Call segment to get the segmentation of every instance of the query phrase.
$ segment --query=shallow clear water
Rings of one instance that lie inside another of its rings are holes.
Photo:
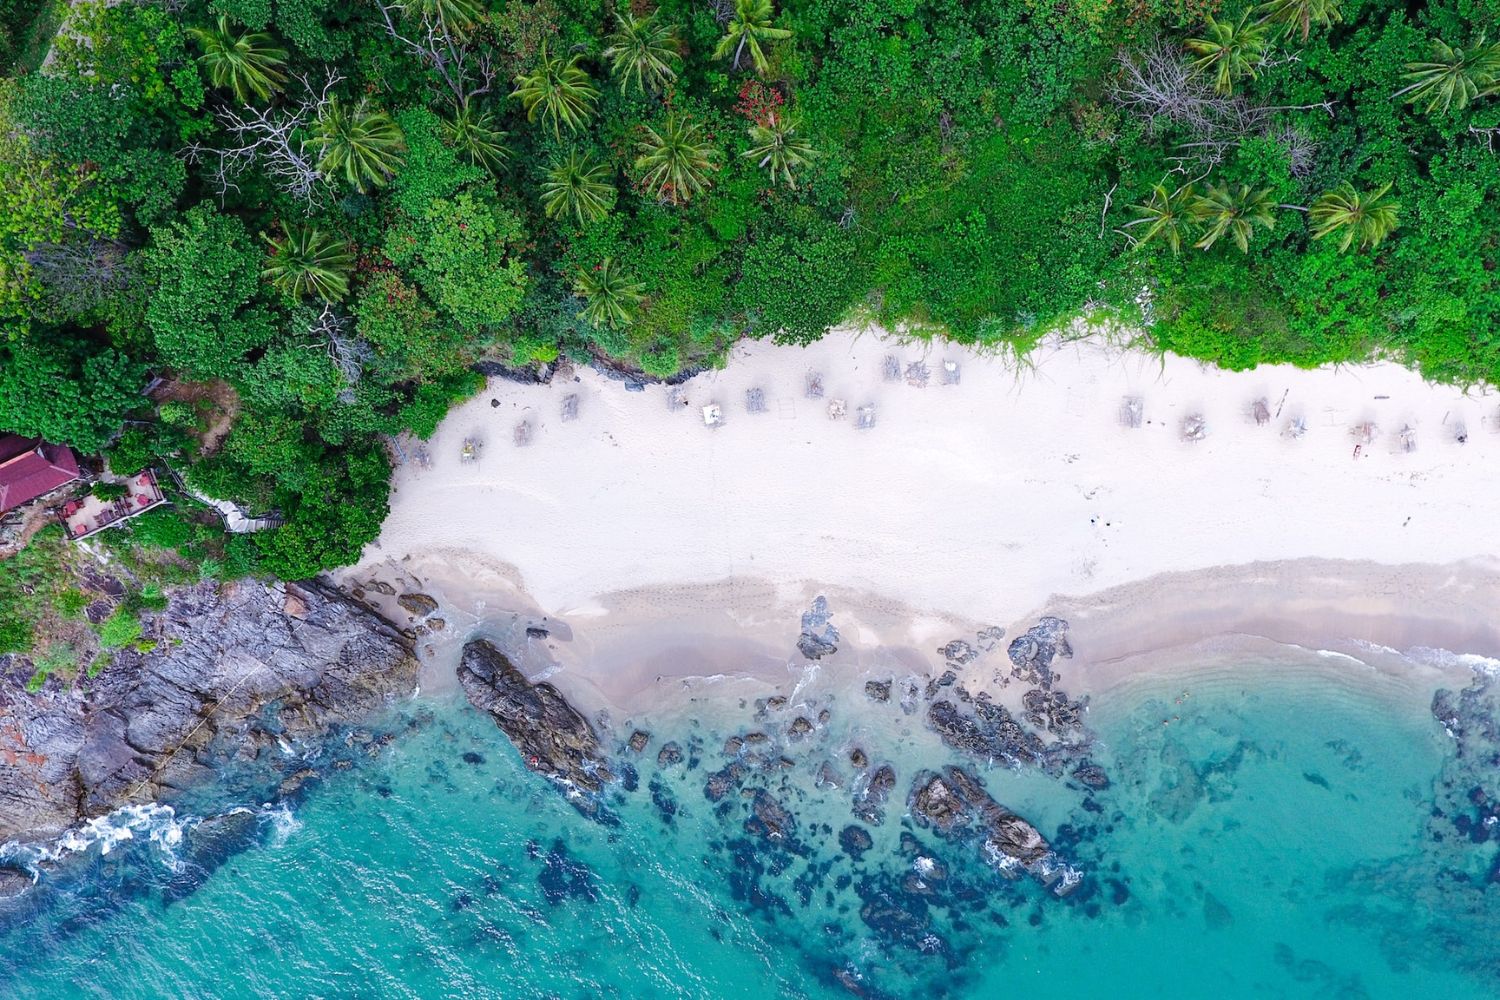
[[[752,775],[746,786],[770,788],[797,818],[786,850],[745,831],[749,803],[733,793],[717,806],[702,791],[727,727],[763,727],[727,705],[694,733],[660,731],[640,763],[639,789],[618,794],[615,827],[589,822],[522,763],[490,720],[456,699],[414,704],[404,734],[373,754],[359,746],[295,810],[261,810],[246,847],[208,874],[184,862],[167,823],[141,819],[142,830],[76,875],[50,877],[0,929],[0,997],[826,997],[866,996],[1494,997],[1500,952],[1485,910],[1444,890],[1428,814],[1452,743],[1418,701],[1363,695],[1318,673],[1273,672],[1249,685],[1246,672],[1140,682],[1092,704],[1090,719],[1112,787],[1092,795],[1039,774],[977,768],[993,797],[1031,820],[1087,878],[1065,899],[1030,878],[1008,881],[983,862],[972,844],[945,842],[902,816],[913,773],[949,759],[913,719],[849,696],[826,732],[788,749],[794,769]],[[871,848],[854,862],[838,836],[852,822],[846,749],[856,741],[900,776]],[[700,764],[658,773],[653,757],[663,738],[697,736]],[[835,760],[842,788],[816,787],[816,767]]]

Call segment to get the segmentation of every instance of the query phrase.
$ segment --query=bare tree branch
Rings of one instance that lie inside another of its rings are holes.
[[[328,190],[327,182],[317,169],[316,158],[309,152],[299,132],[317,119],[332,97],[333,88],[345,78],[332,70],[320,88],[315,90],[306,77],[300,77],[306,96],[293,107],[222,109],[214,112],[229,142],[223,146],[189,145],[182,154],[189,162],[203,165],[221,200],[230,192],[239,190],[238,180],[252,167],[258,166],[279,190],[303,203],[305,211],[310,214]]]
[[[471,100],[492,90],[498,71],[491,49],[477,53],[430,15],[424,14],[418,22],[409,22],[409,28],[402,25],[405,9],[402,4],[376,0],[389,36],[432,70],[450,93],[457,107],[466,107]]]

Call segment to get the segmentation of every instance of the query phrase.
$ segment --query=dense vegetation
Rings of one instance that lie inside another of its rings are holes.
[[[386,512],[389,435],[429,433],[450,403],[477,390],[473,361],[493,357],[518,366],[603,356],[659,376],[718,359],[742,335],[808,341],[851,315],[921,334],[1017,349],[1085,310],[1143,324],[1154,345],[1234,367],[1400,356],[1436,379],[1500,382],[1500,37],[1500,0],[1275,0],[1259,5],[1209,0],[661,0],[355,0],[81,0],[41,71],[30,71],[15,40],[35,30],[0,0],[14,72],[0,93],[0,426],[108,453],[117,467],[168,459],[202,491],[286,516],[285,527],[256,537],[260,566],[289,578],[353,560]],[[180,402],[150,407],[138,391],[150,375],[221,401],[228,436],[210,434]]]

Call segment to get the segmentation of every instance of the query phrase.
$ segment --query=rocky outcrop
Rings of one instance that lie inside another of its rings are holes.
[[[549,683],[532,684],[505,656],[485,640],[474,640],[465,645],[457,674],[470,703],[489,714],[521,754],[522,761],[535,772],[548,776],[568,793],[570,801],[587,817],[601,818],[603,786],[613,778],[594,727]]]
[[[145,622],[156,643],[149,651],[121,650],[103,675],[72,688],[32,694],[24,690],[24,669],[0,675],[0,840],[46,836],[127,803],[166,799],[213,774],[217,765],[231,757],[243,762],[282,757],[263,753],[274,746],[318,738],[341,725],[357,724],[387,702],[413,692],[418,668],[399,632],[377,616],[313,584],[267,585],[247,580],[218,587],[203,585],[174,592],[166,609]]]
[[[1026,820],[995,801],[975,775],[959,767],[949,765],[942,773],[922,772],[916,777],[908,802],[912,816],[918,826],[932,828],[940,835],[952,839],[968,836],[979,837],[981,855],[1002,873],[1013,878],[1028,870],[1046,884],[1058,883],[1057,891],[1061,894],[1074,888],[1080,876],[1060,860],[1040,832]]]
[[[801,631],[797,644],[799,650],[806,658],[815,660],[837,651],[840,636],[837,630],[831,623],[831,616],[826,598],[820,595],[814,601],[810,609],[801,616]]]

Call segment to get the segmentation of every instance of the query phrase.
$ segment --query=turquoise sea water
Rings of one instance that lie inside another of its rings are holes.
[[[259,809],[236,848],[188,862],[183,816],[137,814],[135,835],[103,854],[96,843],[0,919],[0,998],[748,997],[1492,997],[1500,993],[1500,914],[1454,868],[1484,860],[1433,836],[1454,743],[1418,700],[1364,694],[1319,672],[1274,671],[1260,678],[1249,664],[1239,673],[1143,681],[1090,706],[1111,788],[1092,793],[1038,774],[975,767],[993,797],[1032,821],[1085,880],[1064,898],[1032,879],[1006,880],[967,843],[947,843],[902,816],[912,774],[952,759],[893,706],[889,718],[853,696],[812,739],[786,749],[795,766],[745,781],[772,790],[796,817],[785,847],[746,831],[747,797],[710,802],[702,791],[725,734],[756,723],[720,705],[715,719],[659,731],[640,763],[637,789],[615,793],[616,826],[588,821],[522,763],[491,721],[453,696],[406,706],[388,743],[347,740],[333,755],[343,760],[292,809]],[[841,845],[855,776],[842,762],[853,742],[899,773],[886,816],[858,861]],[[658,773],[655,750],[674,735],[688,748],[688,762]]]

